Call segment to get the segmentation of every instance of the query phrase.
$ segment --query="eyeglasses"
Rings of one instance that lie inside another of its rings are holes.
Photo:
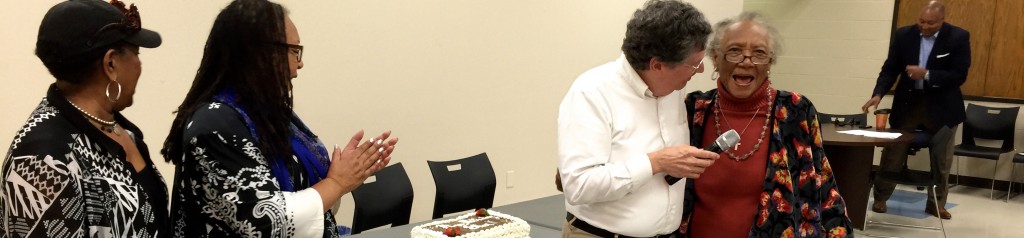
[[[296,61],[298,62],[302,62],[303,46],[301,45],[285,43],[281,43],[282,45],[287,47],[289,48],[289,52],[295,54],[296,56]]]
[[[699,69],[704,66],[703,59],[704,61],[703,57],[701,60],[696,66],[688,65],[684,63],[681,64],[683,65],[692,68],[693,68],[693,72],[691,76],[696,74]]]
[[[752,55],[748,56],[743,54],[740,50],[730,50],[725,53],[725,60],[732,63],[740,63],[749,58],[753,64],[757,65],[761,65],[770,63],[771,59],[770,53],[762,51],[754,51]]]

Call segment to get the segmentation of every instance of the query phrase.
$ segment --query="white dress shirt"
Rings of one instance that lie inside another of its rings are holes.
[[[670,233],[677,230],[680,224],[685,180],[670,186],[663,180],[664,174],[652,174],[652,168],[647,153],[670,146],[690,143],[682,92],[676,91],[656,99],[623,55],[616,60],[594,68],[584,73],[577,78],[562,101],[559,109],[558,128],[559,167],[566,201],[566,210],[580,219],[594,226],[616,233],[629,236],[644,237]]]

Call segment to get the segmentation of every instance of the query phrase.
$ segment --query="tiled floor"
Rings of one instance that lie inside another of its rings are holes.
[[[952,220],[943,220],[946,237],[997,237],[1017,238],[1024,237],[1024,195],[1016,196],[1008,202],[1005,201],[1005,193],[996,192],[996,196],[1004,195],[997,200],[989,199],[989,189],[960,186],[954,186],[950,191],[948,202],[957,204],[948,211],[953,215]],[[866,231],[856,231],[857,237],[867,237],[863,234],[912,238],[917,237],[928,238],[943,237],[942,232],[930,230],[874,225],[868,225]],[[867,214],[868,220],[936,227],[941,225],[936,217],[929,217],[921,219],[889,214],[875,213],[869,210]],[[900,185],[898,189],[917,192],[914,188]],[[893,207],[890,202],[890,214]],[[924,210],[923,206],[917,209]]]

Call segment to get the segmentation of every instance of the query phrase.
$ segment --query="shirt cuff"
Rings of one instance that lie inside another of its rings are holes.
[[[316,238],[323,237],[324,227],[324,219],[323,202],[318,192],[312,188],[308,188],[300,191],[291,193],[287,192],[283,193],[285,198],[286,210],[292,217],[292,223],[296,230],[294,237],[305,237]]]
[[[626,167],[630,176],[631,183],[636,187],[640,185],[645,184],[649,179],[653,177],[653,172],[650,160],[646,154],[643,154],[627,161],[626,162]]]

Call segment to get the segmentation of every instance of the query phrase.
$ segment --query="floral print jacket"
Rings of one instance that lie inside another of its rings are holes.
[[[839,194],[833,173],[823,149],[816,109],[808,99],[797,93],[779,90],[773,104],[773,118],[770,123],[771,135],[769,143],[769,156],[766,174],[758,208],[749,237],[853,237],[852,223],[847,215],[845,202]],[[703,93],[698,91],[689,94],[686,99],[686,106],[690,119],[691,145],[701,146],[707,118],[712,112],[716,89]],[[695,191],[692,180],[688,180],[684,204],[683,221],[679,230],[685,237],[695,203],[700,200]]]

